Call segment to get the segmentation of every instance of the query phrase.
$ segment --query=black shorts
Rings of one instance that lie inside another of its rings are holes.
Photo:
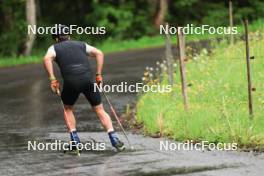
[[[88,79],[74,79],[70,80],[64,80],[63,88],[61,96],[62,100],[65,105],[74,105],[78,98],[81,92],[82,93],[83,93],[91,105],[92,106],[96,106],[101,104],[101,98],[100,93],[94,82],[93,82]]]

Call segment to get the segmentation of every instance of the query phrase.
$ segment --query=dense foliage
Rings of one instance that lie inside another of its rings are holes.
[[[75,1],[55,0],[36,0],[37,22],[38,26],[50,26],[56,23],[67,24],[75,24],[79,26],[106,26],[107,32],[104,36],[92,35],[73,36],[78,39],[89,39],[92,43],[101,42],[106,39],[115,42],[119,40],[136,39],[143,36],[156,34],[156,29],[153,24],[156,12],[158,8],[158,0],[81,0]],[[174,25],[182,25],[188,23],[218,25],[228,25],[228,0],[224,1],[214,0],[168,0],[168,9],[165,15],[165,20]],[[27,33],[27,25],[25,11],[25,0],[2,0],[0,3],[0,18],[1,22],[0,31],[0,55],[18,55],[23,48]],[[244,15],[253,20],[263,17],[264,13],[264,2],[261,0],[239,0],[234,2],[234,19],[236,24],[241,23],[240,21]],[[51,39],[46,36],[37,36],[37,40],[35,43],[35,48],[40,48],[49,44]]]

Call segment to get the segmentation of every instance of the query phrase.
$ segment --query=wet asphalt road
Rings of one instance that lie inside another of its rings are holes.
[[[127,150],[121,153],[117,153],[113,151],[108,140],[108,136],[104,132],[98,120],[92,112],[90,107],[82,95],[75,106],[75,113],[78,125],[77,127],[83,142],[93,140],[106,143],[106,150],[99,152],[86,151],[82,153],[80,157],[63,154],[59,151],[27,151],[27,141],[47,142],[57,140],[67,141],[68,139],[60,105],[57,97],[51,94],[47,78],[42,65],[27,65],[13,68],[4,68],[0,69],[0,151],[0,175],[17,175],[21,176],[36,175],[85,175],[98,176],[103,175],[114,176],[158,176],[167,175],[214,176],[262,176],[264,171],[264,155],[251,153],[208,151],[159,151],[159,141],[164,139],[155,139],[129,133],[129,137],[136,150]],[[132,51],[107,55],[105,62],[104,76],[105,84],[114,84],[123,81],[130,83],[135,83],[140,81],[145,67],[155,65],[155,62],[160,59],[163,54],[164,49],[148,49],[146,50]],[[119,114],[123,112],[126,104],[135,102],[136,98],[135,94],[123,93],[113,93],[108,94]]]

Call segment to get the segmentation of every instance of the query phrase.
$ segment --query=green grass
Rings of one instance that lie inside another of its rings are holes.
[[[255,56],[255,60],[251,60],[253,84],[256,89],[253,93],[254,119],[250,121],[248,113],[246,65],[244,43],[240,42],[231,47],[224,41],[216,47],[210,55],[204,50],[195,60],[188,61],[186,65],[188,84],[192,84],[187,88],[189,104],[189,109],[187,113],[183,107],[179,74],[178,70],[175,75],[176,82],[171,93],[147,93],[140,96],[137,105],[137,121],[143,123],[145,132],[152,134],[159,133],[165,136],[169,136],[176,140],[184,141],[190,139],[197,141],[206,140],[212,142],[237,142],[242,147],[264,148],[264,86],[263,82],[264,78],[264,64],[263,60],[264,56],[264,39],[256,39],[250,42],[251,55]],[[163,79],[162,84],[166,84],[166,75]]]
[[[132,50],[133,49],[139,49],[155,47],[164,46],[164,36],[160,35],[155,35],[157,36],[146,36],[141,38],[137,40],[132,39],[130,40],[118,41],[111,39],[113,40],[107,40],[103,43],[100,45],[96,46],[104,52],[107,53],[122,51]],[[36,63],[40,63],[45,52],[46,52],[45,49],[39,50],[38,48],[38,52],[37,56],[23,57],[1,57],[0,55],[0,67],[5,67],[18,65],[25,64]],[[215,37],[221,38],[226,37],[228,36],[219,35],[215,35],[205,34],[203,35],[189,35],[186,37],[187,41],[195,41],[208,39],[217,38]],[[262,29],[264,26],[264,20],[261,19],[250,24],[250,31],[255,31],[258,29]],[[243,26],[239,24],[238,28],[239,34],[243,34]],[[176,43],[176,36],[172,36],[172,39],[173,43]]]
[[[9,67],[19,65],[27,64],[40,63],[42,61],[42,57],[44,56],[29,56],[27,57],[22,56],[18,57],[3,57],[1,58],[0,56],[0,67]]]

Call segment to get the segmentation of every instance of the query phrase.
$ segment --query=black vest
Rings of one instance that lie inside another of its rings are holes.
[[[54,48],[56,53],[56,57],[55,60],[57,63],[60,69],[63,78],[65,79],[69,78],[70,79],[76,77],[84,76],[87,77],[91,77],[91,68],[90,64],[88,60],[88,56],[86,52],[86,46],[84,42],[67,40],[68,41],[65,41],[54,44]]]

